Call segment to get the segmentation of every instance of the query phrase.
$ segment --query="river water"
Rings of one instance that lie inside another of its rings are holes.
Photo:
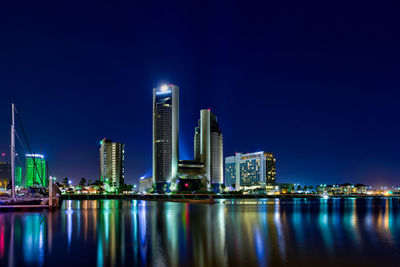
[[[364,266],[400,266],[400,204],[399,199],[339,199],[317,200],[298,199],[284,200],[274,199],[252,200],[221,200],[215,205],[174,203],[130,200],[64,201],[62,209],[54,212],[0,212],[0,266],[177,266]]]

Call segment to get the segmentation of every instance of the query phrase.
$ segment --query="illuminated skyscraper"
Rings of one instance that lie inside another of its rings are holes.
[[[234,156],[225,158],[225,182],[227,186],[232,187],[234,184],[236,188],[243,187],[259,187],[272,188],[276,183],[276,167],[275,165],[276,161],[271,152],[257,152],[255,153],[250,153],[244,154],[238,153]]]
[[[26,154],[26,162],[25,183],[25,187],[39,186],[43,186],[46,187],[48,183],[47,170],[47,164],[43,155],[39,154]],[[16,185],[18,185],[17,181],[16,180]]]
[[[165,186],[169,185],[172,179],[176,177],[178,169],[179,151],[179,87],[171,84],[172,85],[164,85],[158,88],[153,88],[153,177],[158,192],[164,191]]]
[[[113,142],[110,140],[105,138],[99,142],[101,146],[99,150],[100,154],[100,180],[110,185],[118,188],[124,184],[124,163],[125,149],[125,145],[121,143]]]
[[[207,178],[210,185],[217,187],[223,183],[223,137],[217,121],[217,117],[212,113],[210,109],[204,109],[200,111],[200,118],[198,127],[195,128],[194,145],[195,156],[195,160],[200,160],[204,165],[204,174]]]

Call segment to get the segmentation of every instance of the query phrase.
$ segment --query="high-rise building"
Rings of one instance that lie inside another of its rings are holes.
[[[234,184],[236,188],[243,187],[261,187],[272,188],[276,183],[276,167],[275,165],[276,161],[271,152],[261,152],[243,154],[237,152],[235,156],[225,158],[225,182],[227,186],[232,187]]]
[[[194,160],[196,161],[200,161],[200,128],[199,126],[195,128],[194,141]],[[200,125],[200,119],[198,122],[198,125]]]
[[[212,113],[210,109],[204,109],[200,111],[200,119],[198,125],[195,129],[194,144],[195,160],[200,160],[204,165],[203,171],[208,180],[210,185],[213,186],[213,185],[218,186],[223,183],[223,139],[222,132],[219,127],[216,116]]]
[[[158,88],[153,88],[153,179],[156,184],[156,190],[160,192],[164,191],[165,186],[169,186],[170,182],[176,177],[178,171],[179,151],[179,87],[171,84],[172,85],[164,85]]]
[[[225,160],[225,184],[227,187],[238,188],[240,187],[240,173],[239,164],[241,156],[241,153],[236,153],[235,156],[226,157]]]
[[[0,180],[1,184],[0,188],[6,188],[11,182],[11,164],[8,162],[0,162]],[[21,166],[15,166],[15,185],[17,186],[21,186],[22,170]]]
[[[25,186],[27,187],[40,186],[46,187],[48,183],[47,168],[47,164],[45,159],[43,155],[39,154],[26,154],[26,158],[25,181]],[[16,181],[16,185],[18,185],[17,183]]]
[[[111,186],[119,188],[120,186],[124,184],[124,169],[125,149],[125,145],[121,143],[113,142],[110,140],[105,138],[100,141],[100,150],[99,148],[100,156],[100,180],[105,183],[107,183]]]
[[[271,152],[266,152],[264,153],[265,163],[265,168],[266,182],[266,186],[268,187],[277,185],[276,184],[276,160]]]

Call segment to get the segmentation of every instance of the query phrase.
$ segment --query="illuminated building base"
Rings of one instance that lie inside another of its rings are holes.
[[[202,184],[200,179],[194,178],[182,178],[184,179],[179,179],[177,183],[177,188],[180,194],[181,193],[188,193],[197,192],[202,190]]]

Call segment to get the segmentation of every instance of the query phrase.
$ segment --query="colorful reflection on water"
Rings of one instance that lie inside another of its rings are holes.
[[[400,204],[399,199],[346,199],[310,200],[304,199],[282,200],[277,199],[222,201],[214,205],[152,202],[130,200],[65,201],[61,210],[54,212],[0,212],[0,266],[123,266],[127,265],[140,266],[305,266],[338,265],[345,266],[358,265],[379,266],[386,265],[395,266],[400,259]]]

